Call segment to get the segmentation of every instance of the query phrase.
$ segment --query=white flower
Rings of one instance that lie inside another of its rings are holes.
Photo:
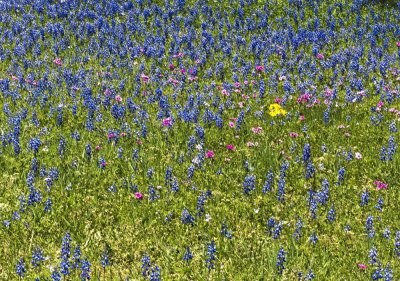
[[[208,222],[211,220],[211,215],[210,214],[206,214],[205,217],[205,221]]]

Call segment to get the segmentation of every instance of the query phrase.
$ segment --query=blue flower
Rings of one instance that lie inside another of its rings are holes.
[[[17,264],[15,270],[16,270],[16,274],[20,277],[24,277],[26,272],[26,268],[25,263],[23,258],[20,258],[20,259]]]
[[[284,268],[285,270],[285,265],[284,265],[286,261],[286,253],[282,247],[281,247],[278,252],[277,256],[277,260],[276,264],[277,270],[279,275],[282,275]]]
[[[187,246],[184,254],[183,259],[183,260],[189,262],[193,257],[193,255],[191,251],[190,250],[189,245],[188,248]]]

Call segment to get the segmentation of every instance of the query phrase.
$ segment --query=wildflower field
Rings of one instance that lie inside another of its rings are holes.
[[[0,7],[0,280],[111,280],[240,280],[400,280],[400,133],[400,1],[338,0],[223,0],[217,1],[195,0],[58,0],[2,0]]]

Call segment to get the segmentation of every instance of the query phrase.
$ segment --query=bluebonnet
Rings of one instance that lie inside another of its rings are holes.
[[[393,270],[391,268],[390,264],[388,263],[385,268],[384,271],[384,277],[383,275],[384,281],[392,281],[393,279]]]
[[[300,239],[302,235],[301,236],[301,231],[303,227],[303,221],[300,219],[298,219],[296,223],[296,226],[295,231],[293,235],[293,237],[297,240],[299,240]]]
[[[87,259],[83,259],[81,262],[81,280],[83,281],[90,280],[91,265],[89,261]]]
[[[273,235],[272,234],[273,239],[279,239],[282,231],[283,226],[282,222],[280,222],[276,224],[274,228],[272,233]]]
[[[390,238],[391,232],[389,227],[386,227],[383,232],[383,234],[382,234],[384,238],[389,240]]]
[[[227,238],[230,239],[232,238],[232,232],[230,231],[225,223],[222,223],[220,234],[221,232],[221,236],[222,235]]]
[[[335,221],[336,218],[336,214],[334,206],[331,206],[330,210],[328,212],[327,218],[329,222],[331,222]]]
[[[148,190],[149,196],[149,200],[152,202],[160,198],[160,197],[159,193],[158,195],[153,185],[149,185]]]
[[[378,255],[377,250],[375,246],[374,246],[370,249],[369,254],[369,260],[370,258],[369,262],[371,265],[375,265],[378,264]]]
[[[17,264],[15,269],[16,273],[19,277],[24,277],[26,272],[26,266],[23,258],[20,258]]]
[[[40,265],[45,259],[43,251],[40,247],[35,247],[33,251],[32,256],[31,263],[34,268],[39,267]]]
[[[173,177],[171,176],[173,176],[172,173],[172,167],[168,166],[170,167],[167,167],[165,175],[165,184],[167,187],[171,187],[170,186],[172,182]]]
[[[21,218],[19,212],[15,211],[14,210],[12,217],[13,220],[19,220]]]
[[[211,242],[207,244],[207,254],[208,258],[206,260],[206,264],[208,269],[210,270],[215,268],[215,266],[214,262],[216,258],[216,254],[217,250],[214,241],[212,240]]]
[[[81,252],[80,247],[79,245],[75,247],[73,255],[73,259],[72,268],[75,269],[80,267],[81,261]]]
[[[277,197],[278,201],[283,202],[285,201],[285,191],[286,179],[285,181],[286,176],[286,172],[289,167],[289,162],[285,161],[281,165],[279,178],[278,182],[278,186]]]
[[[366,220],[365,227],[367,233],[369,238],[373,238],[375,236],[375,232],[373,226],[373,220],[374,220],[373,216],[369,215]]]
[[[146,176],[148,179],[152,179],[152,178],[154,174],[154,170],[152,167],[148,169],[146,175]]]
[[[61,137],[59,142],[58,149],[58,154],[61,156],[63,156],[65,152],[67,142],[66,144],[66,141],[64,137]]]
[[[52,272],[51,276],[51,280],[54,281],[61,281],[62,279],[60,273],[56,270]]]
[[[345,174],[345,168],[343,167],[341,167],[338,172],[338,180],[336,184],[337,185],[341,185],[343,183]]]
[[[201,192],[197,199],[197,208],[196,206],[197,212],[197,216],[201,216],[203,215],[205,211],[204,206],[207,199],[212,196],[212,194],[210,190],[209,190],[205,192]]]
[[[189,262],[193,257],[193,255],[191,251],[190,250],[189,245],[188,248],[187,246],[184,254],[183,259],[183,260]]]
[[[311,280],[315,278],[315,276],[312,270],[310,268],[308,273],[304,278],[304,280]]]
[[[71,237],[69,232],[67,232],[64,236],[62,240],[61,251],[61,258],[67,258],[67,260],[70,256],[70,248],[71,248],[70,244],[72,241]]]
[[[149,280],[152,281],[161,281],[161,272],[160,268],[156,265],[152,268],[151,267],[151,271],[149,276]]]
[[[371,275],[372,280],[378,280],[383,278],[384,277],[383,275],[383,271],[380,265],[379,264],[378,268],[375,269]]]
[[[277,255],[277,260],[276,264],[277,270],[279,275],[282,275],[284,268],[285,270],[285,265],[284,265],[286,261],[286,253],[283,248],[280,248]]]
[[[184,224],[189,224],[193,225],[195,221],[195,219],[190,213],[187,209],[185,209],[182,211],[181,218],[181,222]]]
[[[373,207],[376,209],[380,211],[382,211],[384,203],[384,201],[382,197],[379,197],[377,201],[377,204]]]
[[[107,247],[106,246],[101,255],[101,265],[103,268],[104,269],[110,264],[109,255],[110,255],[109,252],[109,248]]]
[[[52,200],[49,198],[45,201],[44,206],[44,212],[51,212],[52,208]]]
[[[146,277],[149,276],[151,267],[151,263],[150,256],[146,253],[145,253],[142,258],[141,261],[142,263],[141,268],[142,272],[142,276]]]
[[[187,170],[187,175],[188,179],[192,179],[193,176],[195,171],[195,167],[194,165],[190,165]]]
[[[400,231],[399,229],[396,233],[395,237],[394,246],[394,253],[396,257],[400,258]]]
[[[28,146],[30,150],[31,150],[36,154],[37,154],[41,145],[41,140],[38,138],[31,138],[29,142],[29,146]]]
[[[312,243],[314,246],[318,241],[319,240],[317,235],[316,232],[313,232],[310,237],[309,239],[310,243]]]
[[[277,222],[276,221],[273,217],[272,217],[268,219],[267,223],[267,227],[269,231],[269,234],[272,234],[273,229],[275,226]]]
[[[308,192],[308,204],[311,215],[312,218],[315,219],[317,218],[317,212],[316,214],[318,207],[318,202],[317,202],[315,193],[311,188]]]
[[[362,193],[361,197],[360,206],[364,206],[368,205],[369,199],[369,194],[368,190],[366,190]]]
[[[253,175],[247,175],[244,180],[243,186],[243,190],[246,195],[249,195],[251,191],[253,191],[255,188],[255,176]]]
[[[89,161],[92,157],[92,149],[90,144],[87,144],[85,147],[85,153],[88,160],[89,158]]]
[[[179,186],[178,182],[176,178],[175,177],[172,183],[171,188],[170,190],[174,193],[180,192],[179,191]]]
[[[274,176],[272,171],[271,169],[268,171],[267,178],[262,189],[262,192],[265,193],[268,191],[271,191],[273,187],[274,180]]]

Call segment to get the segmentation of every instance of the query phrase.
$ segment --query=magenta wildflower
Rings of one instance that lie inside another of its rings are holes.
[[[215,155],[214,151],[210,150],[209,149],[206,153],[206,158],[214,158]]]
[[[254,134],[259,134],[263,131],[262,127],[254,127],[253,126],[252,131]]]
[[[323,60],[324,59],[324,55],[320,53],[319,52],[316,56],[317,59],[319,60]]]
[[[172,119],[170,118],[165,118],[167,119],[163,119],[162,124],[162,126],[167,127],[172,126]]]
[[[143,194],[139,192],[135,192],[134,195],[135,199],[141,200],[142,198],[143,200]]]
[[[359,265],[358,263],[358,268],[363,271],[367,269],[367,265],[366,265],[362,263],[360,263]]]
[[[260,72],[264,71],[264,66],[259,65],[257,66],[256,67],[256,71]]]
[[[234,151],[235,150],[235,146],[231,144],[227,144],[229,145],[226,145],[226,148],[229,150]]]
[[[142,73],[141,76],[141,78],[144,83],[148,83],[149,79],[149,76],[147,76]]]
[[[380,181],[374,181],[374,185],[376,186],[377,190],[386,189],[387,189],[388,185],[387,184]]]
[[[60,58],[57,58],[52,61],[58,66],[61,66],[62,64],[62,62]]]

